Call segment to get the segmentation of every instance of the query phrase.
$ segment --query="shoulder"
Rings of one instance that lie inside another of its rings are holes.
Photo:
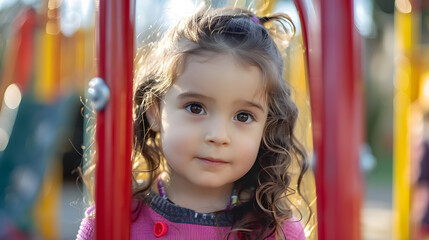
[[[95,206],[92,206],[88,208],[85,213],[86,217],[82,220],[77,236],[76,235],[76,240],[92,240],[94,237],[94,230],[95,220],[93,216],[95,211]]]
[[[287,220],[283,223],[283,225],[282,229],[286,237],[286,239],[291,240],[304,240],[306,239],[304,231],[304,229],[301,222],[298,220],[294,218]]]
[[[95,205],[93,205],[86,209],[85,213],[85,217],[81,222],[76,238],[76,240],[90,240],[94,239],[95,223]],[[138,202],[137,200],[133,200],[132,207],[135,210]],[[133,217],[135,217],[139,215],[140,211],[138,211],[134,213]]]

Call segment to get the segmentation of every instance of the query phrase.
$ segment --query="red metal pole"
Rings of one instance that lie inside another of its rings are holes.
[[[294,0],[300,18],[304,44],[306,51],[308,76],[309,80],[312,117],[312,123],[314,143],[314,151],[319,154],[322,149],[322,126],[324,122],[323,115],[323,88],[321,62],[321,46],[320,19],[320,15],[318,12],[318,8],[309,0]]]
[[[316,176],[318,196],[319,222],[320,229],[319,234],[319,239],[350,239],[361,239],[360,213],[362,202],[362,179],[359,161],[359,151],[361,144],[362,118],[360,109],[362,98],[362,89],[356,66],[359,66],[357,57],[353,8],[353,0],[323,0],[321,4],[322,71],[324,90],[324,117],[325,123],[323,128],[324,156],[318,157]]]
[[[130,239],[131,187],[131,158],[132,136],[132,92],[134,45],[134,0],[100,0],[99,4],[97,38],[98,74],[105,82],[110,90],[110,99],[106,107],[97,115],[96,138],[98,158],[97,162],[95,195],[96,209],[96,239]]]
[[[320,240],[343,239],[361,239],[360,226],[360,213],[362,202],[362,179],[358,155],[361,144],[363,123],[362,98],[362,86],[360,68],[360,45],[359,37],[354,29],[353,14],[353,0],[332,0],[318,1],[321,5],[321,11],[308,0],[295,0],[301,21],[306,49],[313,123],[314,146],[316,161],[316,180],[318,215],[318,234]]]

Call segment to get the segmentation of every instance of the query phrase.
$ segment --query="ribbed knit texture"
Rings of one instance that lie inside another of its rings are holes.
[[[162,216],[168,220],[175,223],[184,223],[200,225],[213,226],[220,226],[222,227],[231,226],[232,221],[233,217],[231,214],[223,213],[219,213],[216,220],[215,214],[211,213],[199,213],[187,208],[183,208],[174,204],[169,201],[164,199],[155,193],[151,192],[151,193],[147,195],[145,201],[149,207]]]
[[[76,239],[81,240],[92,240],[94,237],[94,231],[95,221],[93,218],[89,218],[89,216],[93,213],[95,209],[94,206],[91,206],[91,207],[87,209],[85,213],[86,217],[82,220]]]
[[[217,221],[218,227],[214,217],[210,214],[195,213],[195,211],[177,206],[160,197],[156,193],[151,193],[146,199],[146,205],[143,205],[136,221],[131,224],[131,240],[155,239],[200,240],[215,240],[224,239],[224,237],[231,229],[229,222],[230,217],[226,214],[220,215]],[[299,221],[285,221],[283,229],[287,240],[304,240],[305,236],[302,225]],[[94,231],[95,219],[86,217],[82,222],[77,236],[77,240],[88,240],[94,238]],[[162,222],[166,224],[168,229],[164,236],[157,238],[154,233],[154,227],[156,222]],[[88,216],[93,209],[93,207],[86,212]],[[275,240],[274,235],[268,239]]]

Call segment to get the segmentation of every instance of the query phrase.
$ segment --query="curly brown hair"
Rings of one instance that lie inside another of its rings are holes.
[[[162,172],[165,160],[162,153],[159,133],[152,131],[145,113],[151,105],[158,105],[183,69],[187,58],[192,55],[198,55],[204,52],[227,53],[235,56],[246,64],[256,66],[262,71],[269,110],[263,136],[256,161],[250,171],[235,183],[238,193],[251,191],[250,199],[243,200],[231,210],[234,216],[232,228],[226,239],[239,232],[249,239],[263,239],[274,234],[279,239],[283,239],[282,225],[283,221],[292,217],[291,204],[287,201],[291,183],[290,165],[296,160],[299,165],[298,192],[301,196],[300,187],[303,176],[308,167],[304,149],[295,137],[293,131],[298,115],[298,110],[291,98],[291,92],[284,78],[284,66],[281,53],[275,41],[288,41],[293,36],[295,29],[289,16],[282,14],[276,14],[265,17],[258,17],[248,10],[234,8],[214,9],[208,8],[199,11],[191,17],[184,19],[168,31],[160,41],[139,50],[136,62],[137,68],[135,78],[134,111],[134,133],[133,170],[135,180],[139,178],[140,174],[144,174],[144,184],[134,184],[134,197],[141,198],[148,192],[158,176]]]

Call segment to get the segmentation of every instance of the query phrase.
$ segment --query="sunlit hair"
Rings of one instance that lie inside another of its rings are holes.
[[[135,182],[134,197],[143,198],[150,189],[157,177],[162,172],[165,159],[162,154],[159,133],[151,130],[145,114],[150,105],[159,110],[159,105],[169,88],[183,71],[190,55],[209,56],[206,54],[230,54],[247,66],[251,65],[259,67],[263,74],[265,94],[269,109],[263,136],[256,161],[250,171],[235,183],[237,190],[244,195],[250,195],[249,199],[240,199],[239,204],[231,210],[234,216],[232,230],[226,238],[234,238],[238,232],[250,239],[262,239],[274,233],[279,240],[285,238],[281,228],[284,220],[292,218],[292,210],[286,196],[294,191],[290,188],[291,182],[290,167],[293,161],[297,161],[300,167],[297,193],[300,194],[299,187],[304,173],[308,166],[303,148],[294,136],[293,131],[298,114],[298,110],[291,98],[291,92],[284,78],[284,66],[282,57],[274,39],[279,43],[286,43],[294,33],[294,27],[289,17],[284,14],[277,14],[265,17],[256,17],[251,11],[236,9],[202,9],[191,17],[184,19],[167,31],[160,41],[139,50],[136,65],[134,104],[134,140],[133,167]],[[139,175],[144,177],[144,184],[138,184]]]

